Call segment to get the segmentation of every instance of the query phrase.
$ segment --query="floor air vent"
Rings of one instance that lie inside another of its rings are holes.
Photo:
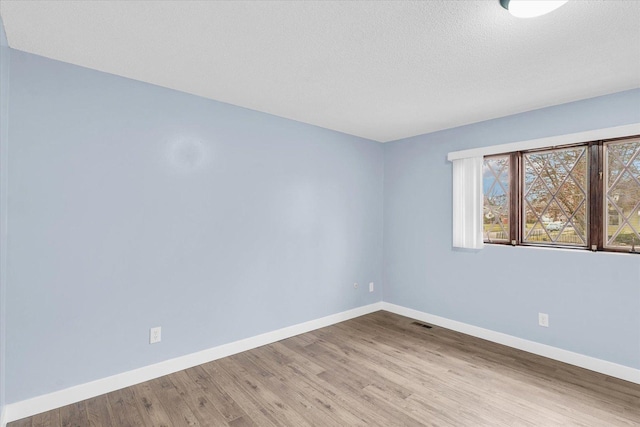
[[[414,325],[422,327],[428,329],[432,329],[433,327],[433,326],[419,322],[412,322],[412,325]]]

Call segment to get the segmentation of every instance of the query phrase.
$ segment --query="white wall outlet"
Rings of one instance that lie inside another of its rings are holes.
[[[354,289],[357,289],[359,285],[358,284],[357,282],[353,284]]]
[[[161,341],[161,327],[155,327],[150,329],[149,342],[151,344],[157,343]]]
[[[549,315],[545,313],[539,313],[539,326],[545,327],[549,327]]]
[[[374,292],[374,282],[370,282],[369,285],[369,292]]]

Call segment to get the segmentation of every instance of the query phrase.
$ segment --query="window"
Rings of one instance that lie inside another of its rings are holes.
[[[604,189],[606,226],[605,233],[605,247],[612,248],[625,248],[630,247],[634,250],[640,243],[640,160],[638,156],[640,151],[640,139],[632,139],[605,143],[604,148],[604,163],[605,167],[604,176]]]
[[[640,137],[635,137],[585,143],[566,146],[514,152],[484,157],[483,173],[483,232],[485,243],[504,243],[516,245],[535,245],[586,248],[593,250],[604,250],[640,252]]]
[[[587,237],[588,203],[587,196],[588,176],[587,145],[573,148],[549,150],[523,154],[523,238],[524,242],[544,242],[587,247]]]
[[[483,230],[486,237],[485,241],[492,242],[510,242],[510,220],[509,216],[510,196],[509,190],[510,188],[510,158],[508,155],[485,158],[483,169]]]

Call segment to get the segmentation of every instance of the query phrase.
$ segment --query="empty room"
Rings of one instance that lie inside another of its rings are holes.
[[[228,1],[0,0],[0,427],[175,426],[640,426],[640,0]]]

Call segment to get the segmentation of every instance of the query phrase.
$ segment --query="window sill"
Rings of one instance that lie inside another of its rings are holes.
[[[579,247],[556,247],[537,245],[532,245],[522,244],[513,246],[509,243],[490,242],[484,242],[485,248],[504,248],[527,249],[551,251],[561,251],[573,253],[601,254],[616,255],[640,255],[640,251],[633,252],[621,250],[609,249],[594,251],[587,248]]]

